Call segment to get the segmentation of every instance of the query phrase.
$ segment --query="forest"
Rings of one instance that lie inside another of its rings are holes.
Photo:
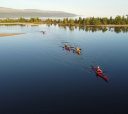
[[[128,24],[128,18],[127,18],[124,16],[120,17],[122,16],[117,16],[114,18],[110,17],[110,18],[105,17],[101,18],[97,17],[98,18],[93,17],[87,18],[83,18],[79,17],[78,19],[76,18],[77,19],[67,18],[62,19],[64,20],[58,19],[51,19],[49,18],[45,20],[42,20],[38,18],[34,18],[26,19],[21,17],[18,19],[12,19],[8,18],[4,19],[0,19],[0,23],[12,23],[16,22],[27,23],[37,23],[52,24],[59,24],[65,26],[79,26],[94,25],[124,25]]]

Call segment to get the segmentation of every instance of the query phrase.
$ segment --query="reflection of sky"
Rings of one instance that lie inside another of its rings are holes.
[[[94,16],[107,17],[114,16],[114,17],[118,15],[126,15],[128,13],[127,11],[127,7],[128,1],[126,0],[93,0],[81,0],[77,1],[71,0],[35,0],[22,0],[22,2],[20,2],[16,0],[11,0],[11,3],[10,0],[2,1],[1,2],[1,7],[5,7],[17,9],[37,9],[46,10],[61,11],[65,11],[71,13],[73,13],[79,15],[85,15],[87,17]]]

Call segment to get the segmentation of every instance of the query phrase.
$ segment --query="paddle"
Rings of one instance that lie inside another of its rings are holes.
[[[64,48],[66,47],[61,47]],[[69,47],[72,48],[74,47]]]
[[[71,47],[69,48],[73,48],[75,47]],[[83,49],[78,49],[81,50]]]
[[[69,48],[73,48],[75,47],[71,47]],[[83,49],[78,49],[81,50]]]
[[[71,47],[69,48],[74,48],[75,47]],[[66,47],[61,47],[64,48]],[[83,49],[78,49],[81,50]],[[75,49],[73,49],[73,50],[74,50]]]

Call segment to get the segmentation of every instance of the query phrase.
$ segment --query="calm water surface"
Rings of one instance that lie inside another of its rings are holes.
[[[27,34],[12,36],[4,37],[0,37],[0,112],[3,113],[58,113],[128,113],[127,106],[128,108],[128,69],[128,37],[127,28],[101,28],[77,28],[60,27],[57,25],[23,26],[16,25],[10,26],[0,25],[0,33],[25,33]],[[101,78],[97,78],[95,72],[91,69],[92,64],[95,67],[100,66],[104,73],[109,79],[108,83]],[[72,52],[74,48],[70,52],[62,48],[67,42],[72,48],[77,46],[81,49],[81,55]],[[46,35],[41,32],[42,30],[46,31]]]

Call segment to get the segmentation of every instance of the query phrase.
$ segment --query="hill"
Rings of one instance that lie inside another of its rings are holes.
[[[22,9],[24,10],[16,9],[6,8],[0,7],[0,18],[12,18],[27,17],[73,17],[77,15],[71,13],[60,11],[49,11],[45,10],[31,9]]]

